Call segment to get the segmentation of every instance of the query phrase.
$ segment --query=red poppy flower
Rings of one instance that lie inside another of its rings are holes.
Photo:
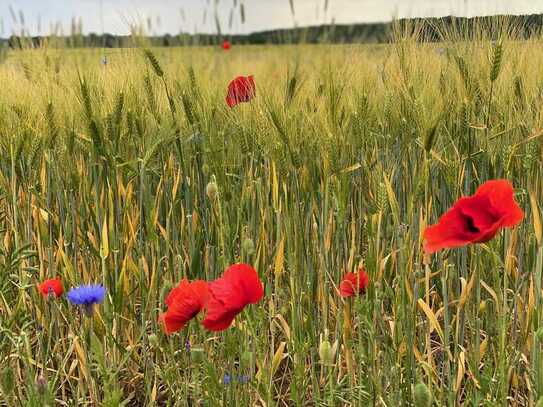
[[[222,48],[227,51],[231,49],[231,45],[230,41],[226,40],[225,40],[222,45]]]
[[[164,330],[166,334],[171,334],[180,330],[205,307],[208,297],[208,285],[205,281],[199,280],[191,282],[185,279],[176,287],[172,289],[165,301],[168,308],[167,312],[163,313],[160,317]]]
[[[491,180],[480,186],[474,195],[460,198],[440,219],[438,224],[427,227],[424,233],[425,243],[424,248],[427,253],[433,253],[442,249],[459,247],[473,243],[480,243],[489,241],[496,235],[501,228],[511,228],[517,225],[523,220],[524,214],[514,198],[513,186],[506,180]]]
[[[63,282],[59,279],[51,279],[45,281],[41,283],[38,287],[43,296],[48,297],[49,295],[53,295],[57,298],[61,296],[64,292]]]
[[[211,331],[221,331],[227,329],[231,324],[233,320],[247,305],[258,303],[262,298],[264,293],[262,284],[254,268],[246,264],[236,264],[229,267],[220,278],[209,284],[210,297],[207,306],[206,318],[202,322],[205,328]]]
[[[238,104],[244,102],[248,102],[253,99],[256,94],[256,87],[253,76],[244,77],[240,76],[230,82],[226,99],[228,106],[232,108]]]
[[[346,274],[340,284],[340,295],[343,297],[350,297],[364,293],[369,283],[369,276],[366,272],[362,266],[357,273],[350,272]]]

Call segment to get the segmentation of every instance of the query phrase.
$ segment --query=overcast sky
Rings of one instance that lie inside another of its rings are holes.
[[[14,30],[20,31],[22,17],[27,31],[34,35],[49,33],[52,25],[60,22],[64,33],[69,33],[72,18],[82,19],[84,32],[99,32],[103,30],[115,34],[128,34],[130,25],[139,22],[148,25],[147,20],[151,20],[151,33],[178,33],[182,30],[186,32],[216,32],[216,14],[223,33],[259,31],[267,29],[328,23],[333,20],[337,23],[368,22],[387,21],[394,17],[416,17],[452,15],[463,16],[498,14],[522,14],[543,13],[543,0],[293,0],[294,17],[288,0],[0,0],[0,36],[10,35]],[[241,23],[240,3],[244,3],[245,13],[245,24]]]

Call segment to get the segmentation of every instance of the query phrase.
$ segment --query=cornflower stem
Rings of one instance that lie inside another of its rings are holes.
[[[86,321],[87,326],[87,330],[85,332],[85,367],[87,374],[89,382],[89,390],[92,401],[94,405],[99,405],[97,396],[97,392],[93,378],[91,370],[90,365],[92,361],[92,337],[94,330],[94,309],[90,314],[86,314],[88,310],[83,309],[83,317]]]

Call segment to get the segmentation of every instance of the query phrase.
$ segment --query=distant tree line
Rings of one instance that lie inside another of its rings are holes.
[[[87,35],[79,34],[68,36],[28,37],[14,35],[7,39],[0,39],[0,45],[14,49],[35,48],[46,45],[51,46],[79,48],[123,48],[141,45],[142,40],[148,46],[163,47],[216,45],[227,39],[236,44],[274,44],[307,43],[311,44],[324,43],[379,43],[388,42],[395,27],[419,27],[419,34],[425,41],[438,41],[443,38],[442,33],[456,30],[468,36],[485,29],[492,35],[500,30],[496,28],[507,26],[516,36],[527,38],[541,33],[543,28],[543,15],[530,15],[528,16],[503,16],[468,18],[459,18],[455,17],[401,20],[389,23],[356,24],[350,25],[326,25],[265,31],[241,35],[191,34],[183,33],[176,35],[151,36],[147,37],[119,36],[108,34],[101,35],[93,33]]]

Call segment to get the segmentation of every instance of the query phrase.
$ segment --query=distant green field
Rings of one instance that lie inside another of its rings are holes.
[[[419,43],[416,34],[399,36],[391,45],[317,45],[215,48],[88,50],[45,49],[9,52],[0,69],[0,406],[160,405],[169,406],[453,406],[457,405],[532,406],[543,396],[542,244],[543,50],[540,40],[518,41],[507,35],[494,42],[482,38],[438,44]],[[264,298],[238,315],[233,326],[221,333],[207,332],[196,318],[177,334],[166,336],[159,321],[168,291],[184,278],[212,280],[237,261],[253,265],[264,284]],[[487,180],[509,179],[525,216],[522,223],[487,242],[424,255],[422,233],[463,195],[470,195]],[[90,319],[64,298],[44,298],[35,286],[54,276],[61,278],[66,289],[84,283],[103,283],[108,295]],[[255,75],[256,97],[230,110],[225,101],[229,82],[239,75]],[[341,298],[338,289],[344,273],[366,268],[370,280],[366,293],[355,298]]]

